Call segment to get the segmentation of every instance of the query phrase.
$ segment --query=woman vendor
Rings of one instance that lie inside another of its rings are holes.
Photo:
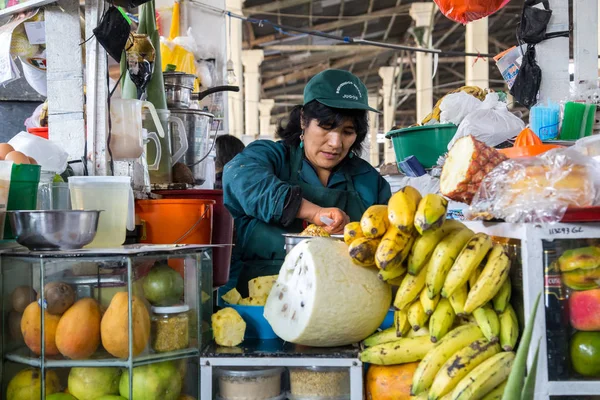
[[[360,220],[362,214],[370,205],[387,203],[391,195],[390,186],[371,165],[359,157],[368,129],[368,111],[377,111],[369,107],[367,89],[360,79],[349,72],[340,70],[326,70],[313,77],[304,89],[304,104],[293,109],[288,119],[280,124],[277,134],[282,140],[278,142],[263,140],[255,141],[225,166],[223,177],[224,203],[234,218],[237,237],[231,264],[230,281],[225,290],[236,286],[244,298],[248,292],[247,282],[255,277],[278,274],[285,257],[283,233],[301,233],[304,222],[323,226],[330,234],[341,234],[347,222]],[[328,227],[320,218],[326,217],[334,221]]]

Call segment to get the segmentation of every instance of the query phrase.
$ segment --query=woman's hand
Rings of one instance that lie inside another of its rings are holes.
[[[306,220],[318,226],[323,226],[326,231],[331,234],[339,234],[343,233],[345,225],[350,222],[348,215],[343,211],[337,208],[322,208],[304,199],[303,200],[300,209],[297,215],[297,218]],[[331,226],[328,226],[320,220],[322,216],[326,217],[334,221]]]

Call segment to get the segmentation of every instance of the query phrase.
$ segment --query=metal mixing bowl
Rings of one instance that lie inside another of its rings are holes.
[[[314,238],[310,236],[302,236],[298,234],[283,234],[283,235],[285,239],[285,246],[286,254],[290,254],[288,253],[298,244],[302,241],[304,240]],[[343,240],[343,235],[331,235],[330,238],[338,240]]]
[[[12,211],[8,212],[10,223],[17,242],[31,250],[39,251],[62,250],[72,250],[79,249],[92,242],[96,234],[100,211],[60,210],[46,211]]]

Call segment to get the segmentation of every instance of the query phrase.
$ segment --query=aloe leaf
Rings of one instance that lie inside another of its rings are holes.
[[[538,295],[533,307],[532,312],[526,324],[525,331],[518,349],[514,363],[503,395],[502,400],[513,400],[521,398],[522,391],[524,382],[527,364],[527,358],[532,335],[539,303],[541,297],[541,293]]]
[[[539,340],[533,362],[526,378],[521,399],[526,400],[533,399],[535,394],[535,388],[537,371],[539,354],[540,348],[540,343]]]

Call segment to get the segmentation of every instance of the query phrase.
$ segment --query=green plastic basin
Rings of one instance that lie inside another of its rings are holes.
[[[458,127],[452,124],[439,124],[437,125],[413,127],[390,131],[386,134],[386,138],[391,139],[394,149],[397,163],[399,163],[409,156],[414,155],[425,168],[430,168],[436,165],[438,158],[448,152],[447,145],[454,136]]]
[[[37,200],[38,188],[41,172],[41,166],[37,165],[22,165],[13,164],[11,174],[11,179],[8,198],[7,211],[26,210],[35,210],[37,206]],[[5,221],[4,239],[14,239],[14,238],[8,217]]]

